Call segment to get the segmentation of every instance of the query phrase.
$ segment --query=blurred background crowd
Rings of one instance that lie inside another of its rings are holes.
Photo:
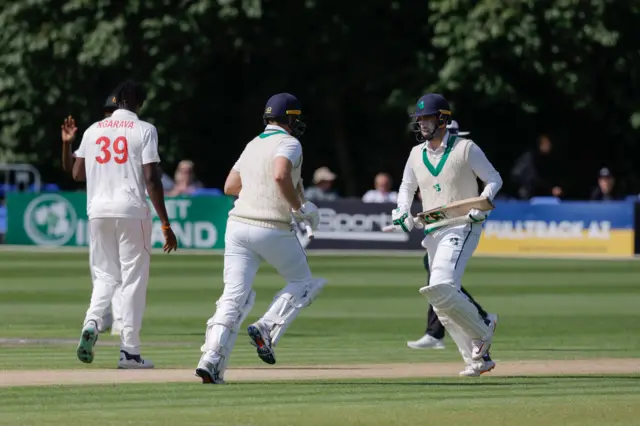
[[[225,178],[246,143],[262,130],[262,107],[270,95],[287,90],[301,99],[307,131],[303,137],[304,157],[303,177],[310,200],[357,198],[369,203],[394,202],[408,152],[416,142],[409,128],[408,114],[417,99],[426,92],[440,92],[451,102],[456,123],[485,151],[506,182],[500,197],[509,199],[606,200],[637,198],[640,188],[638,171],[640,114],[640,58],[636,24],[640,22],[640,4],[607,0],[514,0],[506,3],[493,0],[373,0],[350,2],[331,0],[194,0],[158,1],[6,0],[0,7],[0,184],[0,199],[9,191],[34,189],[34,175],[38,174],[40,190],[83,190],[62,171],[60,163],[60,124],[71,113],[82,131],[102,117],[101,103],[119,81],[131,77],[145,84],[150,94],[140,116],[158,127],[166,195],[219,195]]]

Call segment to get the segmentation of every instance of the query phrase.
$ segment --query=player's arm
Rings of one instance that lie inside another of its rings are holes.
[[[157,214],[161,222],[161,226],[165,241],[163,250],[168,253],[177,250],[178,242],[171,228],[165,204],[164,195],[164,190],[162,182],[162,173],[159,166],[160,160],[158,149],[158,140],[157,129],[153,126],[145,132],[143,138],[142,161],[147,192]]]
[[[64,121],[61,127],[61,137],[63,145],[62,150],[62,166],[64,171],[70,173],[72,172],[74,159],[73,161],[72,145],[75,140],[77,129],[74,118],[69,115]]]
[[[305,192],[303,184],[302,178],[300,178],[297,188],[299,197],[300,197],[302,203],[304,204],[306,201]]]
[[[159,169],[157,162],[149,162],[142,165],[143,166],[146,188],[155,210],[163,226],[170,226],[164,198],[164,190]]]
[[[72,174],[74,181],[86,181],[85,157],[86,145],[86,141],[87,131],[84,132],[83,138],[78,149],[75,153],[75,162],[73,163]]]
[[[299,211],[302,205],[304,197],[300,197],[299,188],[293,183],[292,171],[294,164],[300,166],[302,159],[302,149],[300,143],[294,139],[285,139],[280,144],[273,160],[273,177],[280,191],[285,199],[289,204],[293,211]]]
[[[242,183],[240,171],[240,158],[235,164],[226,179],[224,186],[224,194],[232,196],[238,196],[242,188]]]
[[[418,188],[418,181],[408,159],[405,167],[401,184],[399,189],[397,201],[397,208],[392,211],[392,222],[395,227],[400,229],[405,232],[410,232],[414,226],[414,222],[411,213],[411,207],[416,191]]]
[[[485,183],[485,187],[480,196],[486,196],[492,201],[503,185],[503,181],[499,173],[487,158],[481,148],[474,143],[471,143],[468,154],[468,162],[473,171],[479,179]]]
[[[170,227],[170,224],[165,204],[161,172],[159,167],[160,159],[158,151],[158,139],[157,130],[154,126],[145,131],[143,138],[142,161],[146,188],[155,210],[161,222],[163,227]]]
[[[410,210],[412,204],[418,187],[418,181],[408,159],[404,169],[402,181],[398,192],[397,203],[398,208],[405,208],[408,210]]]
[[[283,156],[277,156],[274,160],[273,167],[274,175],[273,177],[280,191],[285,199],[289,204],[292,210],[296,211],[300,209],[302,202],[298,189],[294,186],[293,179],[291,174],[293,166],[292,162],[287,158]]]

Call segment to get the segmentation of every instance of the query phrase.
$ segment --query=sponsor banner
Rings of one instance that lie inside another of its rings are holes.
[[[309,249],[387,250],[423,250],[420,244],[424,235],[417,231],[407,234],[401,232],[385,233],[381,231],[383,227],[391,224],[391,212],[397,205],[389,203],[363,203],[358,200],[343,200],[331,202],[317,202],[320,213],[320,220],[318,228],[314,233],[315,238],[310,242],[302,233],[298,231],[298,237],[302,245]],[[417,204],[413,208],[414,213],[421,211]]]
[[[524,202],[496,202],[496,207],[483,227],[483,234],[476,253],[502,255],[500,254],[567,255],[605,255],[617,256],[634,254],[634,204],[627,202],[608,202],[604,203],[580,202],[567,202],[551,205],[534,205]]]
[[[8,227],[6,238],[6,244],[53,246],[87,246],[89,236],[86,209],[86,193],[78,192],[63,192],[42,194],[12,193],[7,195]],[[233,204],[233,199],[225,196],[213,197],[166,198],[166,206],[173,229],[179,241],[179,248],[216,249],[223,249],[227,215]],[[153,214],[152,241],[154,248],[162,247],[164,240],[160,224],[152,206],[150,208]]]

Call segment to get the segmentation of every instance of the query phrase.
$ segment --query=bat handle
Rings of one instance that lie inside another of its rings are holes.
[[[422,223],[418,217],[414,217],[413,220],[415,229],[422,229],[424,228],[424,224]],[[393,232],[400,229],[395,226],[396,225],[390,225],[382,228],[383,233],[384,232]]]
[[[422,229],[424,228],[424,224],[420,219],[419,217],[415,217],[413,218],[414,222],[414,227],[417,229]]]
[[[311,225],[307,222],[305,220],[304,225],[307,237],[311,240],[314,239],[314,234]]]

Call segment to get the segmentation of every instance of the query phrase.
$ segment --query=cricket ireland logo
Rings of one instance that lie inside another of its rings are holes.
[[[55,246],[61,246],[68,242],[73,236],[75,232],[77,224],[77,216],[74,207],[68,200],[61,196],[56,194],[46,194],[33,199],[28,205],[24,214],[24,228],[29,238],[38,245]]]

